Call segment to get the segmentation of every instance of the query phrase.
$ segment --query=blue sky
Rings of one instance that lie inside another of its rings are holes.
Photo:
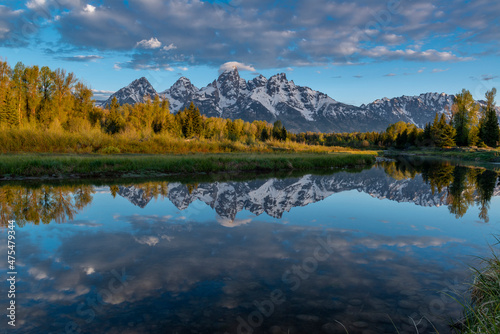
[[[5,0],[0,7],[0,57],[14,65],[18,60],[28,65],[60,67],[73,72],[83,81],[96,90],[96,94],[115,91],[144,75],[159,92],[167,89],[181,76],[186,76],[199,88],[213,81],[230,62],[236,62],[241,76],[249,80],[259,73],[267,77],[283,71],[298,85],[307,86],[326,93],[336,100],[357,105],[371,102],[378,98],[434,92],[457,93],[463,88],[469,89],[476,98],[482,98],[487,89],[499,86],[500,2],[485,0],[466,1],[444,0],[373,0],[351,1],[304,0],[284,1],[242,0],[211,1],[189,0]]]

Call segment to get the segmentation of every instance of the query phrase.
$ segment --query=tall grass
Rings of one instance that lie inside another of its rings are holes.
[[[453,325],[460,333],[467,334],[479,333],[490,334],[496,334],[500,333],[500,260],[496,252],[492,249],[492,254],[490,258],[481,258],[484,266],[483,269],[473,268],[474,276],[474,280],[470,288],[470,299],[466,299],[460,303],[464,308],[464,316],[462,320]]]
[[[188,139],[180,138],[167,134],[156,134],[149,132],[126,131],[116,135],[111,135],[104,133],[98,128],[87,127],[70,132],[64,130],[56,124],[45,130],[28,126],[12,129],[0,129],[0,153],[99,153],[103,154],[118,153],[147,153],[151,154],[166,153],[182,154],[197,153],[259,152],[300,152],[323,153],[353,151],[349,148],[317,146],[289,142],[269,141],[264,143],[259,141],[244,142],[225,140],[218,141],[205,139]]]

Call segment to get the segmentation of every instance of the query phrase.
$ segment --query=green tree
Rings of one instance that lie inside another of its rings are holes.
[[[272,137],[277,140],[286,140],[287,136],[287,131],[286,129],[280,120],[278,120],[274,122],[272,132]]]
[[[480,123],[480,128],[479,135],[481,140],[487,145],[491,147],[497,147],[500,139],[500,130],[498,122],[498,118],[496,112],[495,103],[496,87],[491,90],[487,91],[485,95],[486,99],[486,105],[483,109],[483,116]]]
[[[477,124],[478,122],[477,117],[478,107],[473,98],[471,93],[467,90],[463,89],[463,91],[455,96],[455,102],[452,109],[453,111],[453,117],[452,122],[456,132],[455,140],[457,145],[462,146],[474,145],[477,141]]]

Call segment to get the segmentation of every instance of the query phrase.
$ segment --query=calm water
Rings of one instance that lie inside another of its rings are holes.
[[[15,333],[346,333],[433,333],[435,327],[442,333],[448,333],[449,319],[460,317],[460,306],[447,295],[465,291],[471,279],[470,265],[478,265],[477,256],[486,256],[500,225],[500,189],[497,172],[427,162],[409,163],[382,162],[372,168],[355,173],[344,171],[327,175],[308,175],[286,178],[263,178],[244,181],[183,183],[173,181],[132,183],[108,185],[0,185],[0,201],[3,227],[9,219],[16,219],[17,280],[16,285],[16,328],[9,328],[4,314],[0,329]],[[3,228],[0,254],[7,254],[7,230]],[[2,309],[8,305],[4,283],[0,300]]]

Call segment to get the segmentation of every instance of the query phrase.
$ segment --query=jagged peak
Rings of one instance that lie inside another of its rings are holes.
[[[220,74],[217,80],[218,81],[224,81],[229,79],[232,80],[239,80],[240,78],[240,76],[238,70],[236,66],[234,66],[230,69],[227,69]]]
[[[275,75],[274,75],[268,79],[270,80],[268,81],[288,81],[286,77],[286,74],[284,73],[279,73]]]
[[[191,82],[189,79],[183,76],[182,76],[171,86],[173,87],[177,87],[182,86],[187,87],[187,86],[191,87],[196,88]]]
[[[141,78],[135,80],[131,83],[128,86],[128,87],[140,85],[145,85],[152,86],[150,82],[145,77],[141,77]]]

